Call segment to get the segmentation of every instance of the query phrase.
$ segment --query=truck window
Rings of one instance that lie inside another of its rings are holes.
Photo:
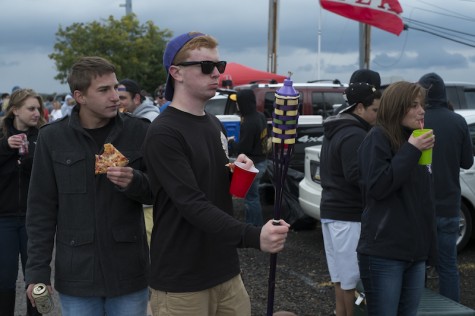
[[[264,109],[264,113],[267,119],[272,117],[273,109],[273,104],[275,100],[275,93],[273,92],[267,92],[266,94],[265,92]]]
[[[466,89],[464,92],[466,102],[467,106],[467,108],[471,109],[475,109],[475,89]]]
[[[328,117],[328,116],[332,115],[333,111],[333,105],[338,104],[343,104],[345,101],[341,92],[312,92],[312,106],[314,115],[320,115],[324,118]]]
[[[475,124],[470,124],[469,126],[468,124],[469,131],[472,141],[473,146],[472,147],[474,154],[475,156]]]
[[[446,86],[447,100],[450,101],[450,102],[454,108],[455,109],[461,109],[462,107],[458,93],[458,87],[456,86]]]
[[[205,110],[209,113],[213,114],[214,115],[222,115],[224,114],[227,98],[223,97],[224,98],[213,98],[207,101],[205,105]]]

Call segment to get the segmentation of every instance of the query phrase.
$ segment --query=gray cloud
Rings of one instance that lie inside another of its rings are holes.
[[[73,1],[41,0],[16,0],[2,7],[2,18],[0,22],[0,38],[2,42],[0,49],[0,91],[10,89],[12,85],[25,81],[32,87],[38,86],[40,90],[66,88],[53,80],[55,74],[53,62],[46,57],[52,50],[59,25],[65,27],[75,22],[87,22],[104,19],[111,15],[118,19],[126,12],[119,4],[125,0],[115,0],[108,2],[89,0]],[[262,70],[266,70],[268,1],[242,0],[237,4],[233,2],[203,0],[199,2],[179,1],[132,0],[134,11],[142,23],[150,19],[162,29],[169,29],[176,35],[192,30],[198,30],[213,35],[219,40],[221,53],[230,61],[237,61]],[[279,72],[284,73],[290,70],[302,81],[316,79],[318,25],[321,24],[321,75],[327,78],[347,78],[358,67],[359,33],[358,23],[319,8],[318,0],[294,0],[290,1],[280,1],[278,58],[279,62]],[[411,29],[397,36],[372,27],[371,40],[371,67],[387,75],[402,73],[416,75],[429,68],[442,72],[453,80],[463,79],[472,81],[475,53],[465,46]],[[475,3],[461,0],[399,0],[404,10],[403,17],[431,24],[471,32],[474,22],[465,15],[472,16],[475,11]]]

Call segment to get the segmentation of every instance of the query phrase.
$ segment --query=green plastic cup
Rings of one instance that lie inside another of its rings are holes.
[[[422,151],[422,154],[418,162],[420,166],[421,165],[430,165],[432,162],[432,148],[425,150]],[[429,132],[433,130],[431,129],[417,129],[413,131],[412,135],[416,138]]]

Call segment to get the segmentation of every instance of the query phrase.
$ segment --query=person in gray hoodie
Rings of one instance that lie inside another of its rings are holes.
[[[127,112],[131,113],[135,116],[146,119],[151,122],[160,114],[160,109],[150,100],[145,97],[141,94],[141,90],[139,85],[136,81],[129,79],[124,79],[119,82],[118,90],[120,102],[120,106]]]
[[[460,168],[469,169],[473,163],[473,152],[471,139],[466,121],[463,117],[449,109],[444,80],[435,73],[429,73],[422,76],[419,80],[419,84],[423,86],[427,91],[424,127],[433,129],[433,133],[437,136],[437,143],[433,150],[432,166],[435,194],[435,203],[437,226],[438,254],[437,271],[439,275],[439,288],[440,294],[458,302],[460,298],[459,275],[457,264],[457,248],[456,244],[459,234],[459,229],[461,202],[461,192],[459,176]]]

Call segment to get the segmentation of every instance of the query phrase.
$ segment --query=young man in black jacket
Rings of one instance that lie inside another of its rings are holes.
[[[147,315],[149,258],[144,224],[142,204],[151,204],[152,197],[142,158],[141,145],[149,125],[147,121],[119,112],[118,82],[115,73],[115,67],[105,59],[98,57],[83,57],[73,65],[67,81],[77,103],[70,115],[44,126],[39,133],[31,177],[26,224],[29,238],[26,273],[27,293],[33,303],[32,290],[36,283],[46,283],[52,292],[50,265],[53,249],[56,244],[55,267],[55,288],[59,294],[63,315]],[[130,160],[126,167],[109,167],[106,174],[95,174],[95,155],[100,154],[105,143],[111,143]]]

